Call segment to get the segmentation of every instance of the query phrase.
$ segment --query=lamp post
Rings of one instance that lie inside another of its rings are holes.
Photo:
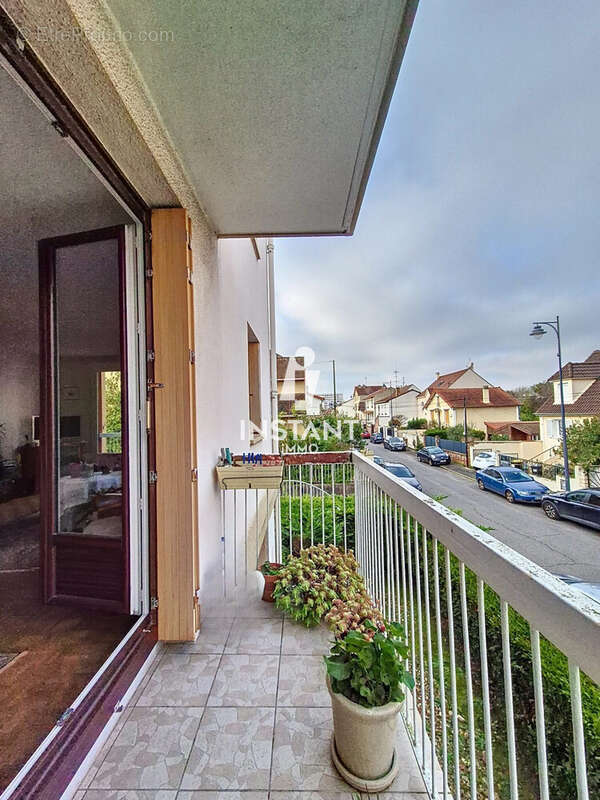
[[[558,350],[557,354],[559,366],[559,376],[560,396],[562,435],[563,465],[565,477],[565,489],[570,492],[570,482],[565,413],[561,348],[560,329],[559,316],[557,315],[556,320],[534,322],[530,336],[538,338],[546,334],[545,326],[550,328],[556,333],[558,344]]]

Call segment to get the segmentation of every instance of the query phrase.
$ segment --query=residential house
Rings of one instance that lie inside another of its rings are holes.
[[[563,366],[563,388],[566,424],[580,423],[587,419],[600,416],[600,350],[594,350],[584,362],[569,362]],[[553,384],[553,397],[545,401],[536,411],[540,418],[541,437],[546,449],[560,445],[562,435],[561,430],[560,381],[558,371],[547,380]]]
[[[468,427],[482,431],[486,431],[486,423],[500,422],[504,423],[519,420],[519,413],[520,401],[499,387],[485,386],[479,388],[436,388],[430,393],[430,397],[424,407],[425,414],[430,424],[445,427],[453,427],[457,425],[463,425],[466,417]]]
[[[0,0],[1,182],[3,189],[0,260],[0,421],[3,425],[0,529],[2,598],[3,652],[26,650],[2,672],[1,786],[4,798],[50,800],[73,794],[86,762],[89,766],[155,654],[166,642],[193,642],[201,625],[246,613],[245,581],[226,608],[223,593],[225,556],[223,504],[214,468],[222,448],[266,454],[277,450],[276,437],[255,437],[250,426],[273,421],[277,413],[273,236],[352,234],[415,12],[416,2],[376,4],[272,4],[205,2],[194,4],[55,0],[51,3]],[[179,747],[193,741],[201,714],[194,709],[160,709],[167,697],[149,694],[128,743],[145,754],[143,767],[119,753],[117,769],[128,763],[117,790],[178,789],[185,762]],[[265,547],[258,506],[254,511],[253,569]],[[228,528],[228,535],[243,539],[244,525]],[[141,784],[141,773],[159,778],[159,783]],[[172,723],[166,738],[159,717]],[[268,791],[268,782],[247,784]]]
[[[445,389],[480,388],[491,385],[491,383],[475,371],[473,361],[465,368],[460,370],[445,374],[436,373],[436,379],[424,390],[418,395],[418,417],[427,418],[426,407],[435,389]]]
[[[406,422],[417,417],[417,400],[420,390],[413,383],[396,388],[390,389],[387,397],[380,398],[375,407],[375,430],[387,430],[388,428],[401,427]],[[400,425],[394,426],[391,421],[395,419],[403,421]]]
[[[355,386],[351,397],[342,404],[341,414],[346,417],[358,419],[366,425],[366,397],[379,390],[385,387],[378,385],[362,385]]]
[[[279,412],[289,412],[293,411],[302,412],[307,411],[306,396],[307,398],[304,358],[299,356],[288,357],[277,354],[277,385],[278,407]]]
[[[306,398],[306,413],[310,416],[317,416],[322,414],[325,410],[325,399],[323,395],[307,393]]]
[[[380,400],[384,400],[390,395],[390,388],[385,386],[385,383],[384,385],[375,389],[375,390],[364,396],[364,409],[362,413],[363,415],[364,424],[373,431],[375,428],[376,408],[377,404]]]

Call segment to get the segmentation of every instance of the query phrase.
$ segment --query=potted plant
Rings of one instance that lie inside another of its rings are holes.
[[[263,575],[265,582],[263,591],[262,600],[268,602],[274,602],[273,593],[277,582],[281,576],[282,565],[278,563],[266,561],[261,567],[261,571]]]
[[[364,591],[364,581],[358,573],[358,565],[352,552],[344,553],[335,546],[319,544],[309,547],[301,551],[299,555],[290,557],[286,565],[282,570],[274,592],[274,597],[277,607],[296,621],[310,627],[318,625],[330,610],[336,600],[348,601]]]
[[[333,623],[332,616],[339,618],[336,630],[338,637],[325,660],[327,668],[327,685],[331,697],[334,727],[331,749],[334,765],[345,781],[355,788],[368,792],[381,792],[392,783],[400,767],[396,751],[397,720],[404,698],[404,688],[414,688],[413,677],[404,669],[404,660],[408,654],[403,628],[395,623],[382,623],[377,612],[376,621],[363,617],[360,609],[340,606],[328,614],[328,622]],[[339,628],[345,624],[358,627],[345,633]],[[363,598],[370,605],[370,600]]]

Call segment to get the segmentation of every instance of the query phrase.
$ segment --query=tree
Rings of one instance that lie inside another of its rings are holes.
[[[524,421],[537,421],[539,418],[536,412],[545,400],[553,397],[553,384],[548,382],[541,382],[528,386],[520,386],[510,391],[510,393],[521,401],[520,415],[520,419]]]
[[[593,467],[600,464],[600,418],[595,417],[579,423],[575,423],[567,428],[567,442],[569,462],[583,468],[587,473]],[[562,454],[562,445],[558,449]]]
[[[422,429],[427,427],[427,420],[424,418],[414,418],[409,420],[406,426],[407,429]]]

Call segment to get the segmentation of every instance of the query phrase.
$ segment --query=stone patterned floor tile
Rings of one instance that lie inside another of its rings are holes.
[[[204,713],[182,781],[180,789],[213,790],[267,790],[269,786],[269,772],[271,757],[274,717],[274,709],[270,708],[207,708]]]
[[[283,791],[271,791],[270,796],[270,800],[356,800],[360,795],[349,790],[345,792],[315,791],[301,791],[297,792]],[[375,794],[371,798],[376,799]]]
[[[279,666],[279,655],[249,655],[245,654],[237,655],[222,655],[222,657],[207,704],[212,707],[221,706],[247,706],[266,707],[275,706],[277,694],[277,686]]]
[[[168,652],[164,655],[140,697],[137,704],[138,707],[181,706],[193,706],[200,707],[205,705],[220,661],[220,655],[185,654]]]
[[[322,656],[308,656],[282,655],[281,660],[278,696],[277,702],[278,706],[293,707],[330,707],[331,703],[326,684],[326,669]]]
[[[324,625],[320,625],[313,628],[307,628],[304,626],[293,622],[286,618],[284,622],[282,646],[282,654],[289,655],[326,655],[329,651],[333,637],[332,632]]]
[[[85,795],[85,800],[176,800],[177,794],[177,790],[99,790],[89,789]]]
[[[399,793],[401,798],[403,793],[407,793],[410,800],[410,793],[422,793],[427,791],[413,750],[403,723],[400,718],[398,722],[397,751],[401,766],[398,775],[388,788],[388,793],[393,799],[396,792]]]
[[[91,783],[90,789],[174,789],[178,787],[202,716],[203,708],[144,708],[136,707],[131,712]]]
[[[223,652],[231,627],[233,623],[233,619],[220,618],[206,618],[202,623],[197,637],[194,642],[174,643],[167,646],[168,650],[172,652],[185,653],[220,654]]]
[[[88,788],[109,751],[119,734],[131,713],[132,708],[128,706],[122,711],[119,719],[103,745],[94,759],[92,765],[80,783],[78,789],[84,790]]]
[[[327,708],[277,708],[272,765],[271,790],[276,791],[288,790],[305,791],[346,792],[350,789],[339,776],[332,763],[330,753],[332,722],[331,710]]]
[[[258,791],[182,791],[177,795],[177,800],[268,800],[268,792]]]
[[[281,646],[282,626],[282,620],[259,620],[237,619],[233,625],[225,649],[225,654],[270,654],[279,655]]]

